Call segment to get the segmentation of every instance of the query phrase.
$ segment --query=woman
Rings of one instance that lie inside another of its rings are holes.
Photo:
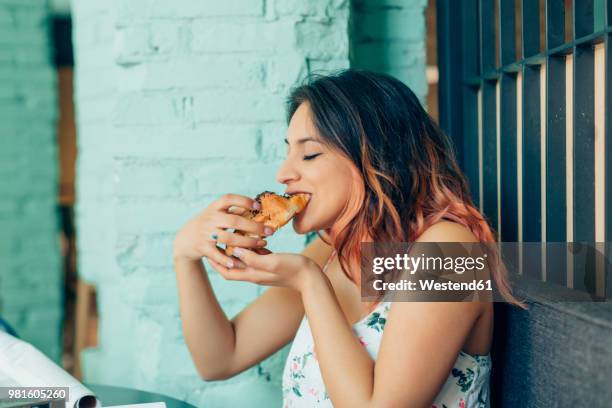
[[[492,342],[493,312],[492,302],[381,302],[371,305],[360,302],[360,242],[494,242],[494,234],[470,199],[467,184],[453,156],[449,140],[432,121],[408,86],[389,76],[365,71],[347,70],[332,76],[319,76],[293,90],[288,100],[287,158],[278,170],[277,180],[287,186],[286,193],[306,192],[312,196],[307,206],[292,222],[297,234],[315,231],[320,235],[300,254],[272,254],[263,248],[267,241],[235,234],[227,229],[239,229],[263,236],[271,234],[263,225],[236,215],[258,204],[248,197],[230,194],[220,197],[179,231],[173,245],[184,337],[199,373],[206,380],[226,379],[254,365],[293,340],[283,376],[283,407],[483,407],[489,404],[490,347]],[[200,258],[205,257],[225,279],[246,281],[273,286],[229,322],[215,298]],[[496,272],[493,277],[500,293],[510,302],[520,304],[511,296],[504,273]],[[237,246],[236,258],[227,257],[217,244]]]

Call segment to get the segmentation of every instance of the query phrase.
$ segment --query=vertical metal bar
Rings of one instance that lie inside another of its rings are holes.
[[[462,98],[463,58],[461,38],[461,20],[456,18],[460,11],[459,2],[451,0],[438,0],[436,8],[437,14],[438,61],[439,71],[439,85],[438,89],[439,101],[439,123],[441,127],[453,142],[459,166],[463,168],[463,151],[462,120],[463,114],[462,105]]]
[[[592,46],[588,45],[574,47],[573,68],[573,84],[574,94],[573,123],[574,127],[573,138],[574,155],[573,162],[574,186],[573,191],[573,219],[574,241],[592,243],[595,239],[595,220],[594,127],[594,54]],[[574,270],[574,289],[587,289],[584,263],[580,264],[580,257],[575,257]]]
[[[604,69],[605,117],[611,120],[606,120],[605,127],[605,144],[606,154],[605,173],[606,185],[612,184],[612,154],[612,48],[611,44],[612,38],[612,34],[607,34],[604,39],[605,56]],[[612,241],[612,187],[608,187],[605,192],[605,217],[606,221],[605,234],[605,241]],[[605,7],[605,27],[609,28],[612,23],[612,0],[606,0]]]
[[[479,193],[478,146],[478,90],[472,86],[462,85],[463,116],[462,120],[463,150],[463,156],[464,170],[470,185],[470,190],[474,203],[478,208],[481,198]],[[463,72],[464,80],[479,75],[480,71],[479,39],[478,30],[478,0],[465,0],[460,8],[461,28],[461,44],[463,56]]]
[[[593,0],[572,0],[573,8],[573,23],[574,39],[578,39],[593,33],[594,27],[594,4]]]
[[[606,242],[612,241],[612,60],[611,35],[607,34],[604,39],[605,55],[604,69],[605,117],[610,119],[605,122],[605,178],[606,182],[604,211],[605,215],[605,240],[604,251],[606,287],[606,296],[612,299],[612,265],[606,260],[612,260],[612,245]],[[612,0],[606,0],[605,5],[605,28],[609,28],[612,23]]]
[[[516,59],[516,44],[515,21],[515,14],[516,0],[499,0],[500,41],[500,55],[501,65],[504,66],[513,63]]]
[[[481,107],[482,154],[480,158],[482,162],[481,198],[482,210],[490,222],[493,229],[497,229],[497,216],[496,179],[497,175],[496,168],[496,117],[495,84],[488,81],[481,81],[481,88],[482,96]],[[495,54],[495,26],[493,0],[479,0],[479,26],[481,77],[496,69]]]
[[[515,75],[506,74],[502,74],[500,81],[500,137],[501,173],[500,177],[501,189],[501,208],[502,242],[518,242],[518,206],[517,197],[518,193],[517,174],[517,101],[516,79]]]
[[[463,56],[463,70],[464,78],[471,78],[480,74],[480,57],[479,53],[480,47],[480,41],[478,27],[478,0],[466,0],[459,2],[462,6],[460,11],[461,21],[461,40]]]
[[[498,212],[497,189],[497,133],[496,113],[497,109],[496,92],[496,82],[485,80],[482,85],[482,134],[483,188],[483,211],[486,215],[494,231],[498,229]]]
[[[523,242],[537,242],[541,241],[541,126],[540,97],[540,66],[524,66],[523,73],[523,115],[523,196]],[[540,251],[532,245],[524,249],[524,275],[537,279],[541,279],[541,272]],[[530,249],[537,249],[531,253]]]
[[[522,0],[522,55],[524,59],[539,52],[539,2],[536,0]]]
[[[566,135],[565,82],[565,60],[563,56],[552,56],[547,59],[546,70],[547,83],[546,94],[546,133],[545,137],[546,159],[546,242],[565,242],[567,237],[566,218],[567,205],[566,200],[566,146],[565,139]],[[565,272],[566,268],[565,255],[559,256],[558,246],[552,245],[555,252],[547,252],[547,281],[564,285],[566,281]]]
[[[463,106],[464,112],[463,125],[464,147],[464,171],[469,182],[471,195],[475,205],[478,209],[481,199],[479,191],[480,178],[479,174],[478,139],[478,89],[471,87],[465,87],[463,94]]]
[[[565,36],[565,17],[564,0],[546,0],[546,49],[550,50],[563,44]]]
[[[485,74],[495,69],[495,30],[494,9],[492,0],[479,0],[479,22],[480,28],[479,32],[480,42],[481,68],[481,74]]]

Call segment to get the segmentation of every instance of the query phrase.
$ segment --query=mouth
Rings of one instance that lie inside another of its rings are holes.
[[[295,215],[294,219],[298,219],[302,217],[312,200],[313,196],[313,194],[309,192],[305,191],[290,191],[292,192],[287,192],[286,191],[285,196],[293,196],[299,194],[304,194],[308,196],[308,199],[304,207],[300,212]]]

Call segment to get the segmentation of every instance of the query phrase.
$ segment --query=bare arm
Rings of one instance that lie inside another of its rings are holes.
[[[302,293],[305,310],[313,335],[316,352],[323,380],[335,407],[429,407],[446,380],[459,352],[482,309],[480,302],[395,302],[390,309],[377,359],[374,361],[366,350],[359,342],[341,310],[330,283],[324,275],[308,274],[311,278]],[[441,222],[427,231],[417,240],[423,242],[477,242],[473,234],[463,227],[450,222]]]
[[[230,321],[221,308],[214,294],[201,260],[195,260],[175,257],[175,265],[181,317],[185,340],[197,370],[201,377],[207,380],[215,380],[228,378],[248,368],[264,359],[285,345],[293,338],[304,312],[300,294],[296,290],[279,287],[271,287]],[[318,238],[305,248],[302,254],[314,260],[317,264],[322,265],[331,253],[332,248]]]

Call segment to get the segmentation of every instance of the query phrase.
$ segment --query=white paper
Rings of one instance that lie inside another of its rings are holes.
[[[86,387],[33,346],[0,330],[0,386],[39,387],[69,387],[69,399],[66,404],[67,407],[82,408],[101,408],[100,400]]]

